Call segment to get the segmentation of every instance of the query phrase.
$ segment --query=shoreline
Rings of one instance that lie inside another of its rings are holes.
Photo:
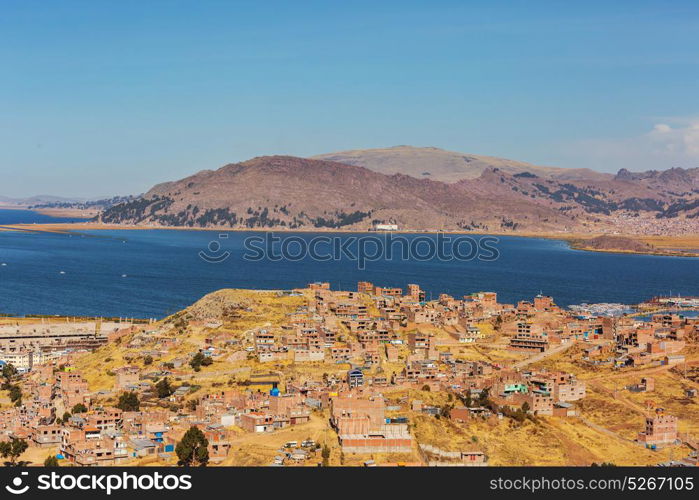
[[[579,244],[566,240],[562,240],[567,242],[572,250],[576,250],[588,252],[609,253],[619,254],[636,255],[662,256],[671,257],[680,257],[695,258],[699,257],[699,253],[691,253],[682,251],[664,250],[659,249],[657,250],[642,251],[618,249],[599,249]]]
[[[445,234],[487,236],[506,236],[555,240],[567,243],[570,249],[591,252],[660,256],[679,257],[699,257],[699,236],[670,236],[652,235],[644,236],[621,234],[612,236],[629,238],[651,244],[653,248],[646,251],[619,249],[601,249],[584,245],[585,241],[599,236],[610,235],[606,233],[534,232],[530,231],[514,232],[482,232],[450,230],[446,231],[410,230],[405,229],[390,232],[397,234]],[[129,230],[155,230],[233,232],[263,232],[296,233],[363,234],[374,232],[369,230],[320,228],[304,229],[270,228],[190,227],[183,227],[148,225],[128,225],[85,222],[67,223],[10,224],[0,227],[0,232],[7,231],[66,233],[81,231],[104,230],[124,231]]]
[[[21,205],[4,205],[0,204],[0,210],[7,210],[28,211],[55,218],[77,218],[89,220],[99,214],[99,210],[87,209],[65,208],[33,208],[29,206]]]
[[[108,321],[116,322],[121,321],[129,322],[139,325],[147,325],[154,321],[161,321],[172,314],[165,312],[153,317],[137,316],[80,315],[74,315],[59,313],[54,314],[46,313],[30,313],[20,314],[0,312],[0,326],[17,323],[31,323],[39,321],[46,321],[50,325],[52,321],[59,325],[68,322],[78,323]],[[630,317],[649,316],[653,314],[678,314],[699,312],[699,307],[688,306],[672,308],[666,305],[661,307],[653,307],[650,302],[646,302],[623,304],[634,312],[622,314],[623,316]],[[261,288],[220,288],[204,295],[197,300],[201,299],[210,294],[226,290],[256,294],[276,294],[289,290],[282,288],[275,289]],[[574,312],[571,308],[572,304],[567,306],[561,306],[565,311]],[[303,287],[293,289],[302,291],[308,289]],[[431,302],[437,302],[434,298]]]
[[[51,217],[60,218],[64,217],[67,218],[83,218],[87,220],[97,216],[100,212],[96,210],[70,209],[68,208],[38,208],[29,210]]]

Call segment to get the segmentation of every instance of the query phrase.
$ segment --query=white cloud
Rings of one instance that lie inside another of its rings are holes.
[[[656,124],[651,132],[646,135],[651,145],[657,148],[659,153],[666,152],[672,155],[684,156],[688,159],[699,159],[699,119],[695,119],[675,127],[662,123]]]
[[[656,132],[662,134],[670,132],[672,130],[670,126],[666,124],[656,124],[654,127],[653,132]]]
[[[686,168],[699,167],[699,117],[688,118],[666,117],[649,127],[649,131],[638,136],[618,139],[596,139],[579,141],[563,148],[558,164],[562,166],[571,166],[586,167],[601,171],[615,172],[621,168],[637,171],[653,169],[662,170],[674,167],[682,167]]]

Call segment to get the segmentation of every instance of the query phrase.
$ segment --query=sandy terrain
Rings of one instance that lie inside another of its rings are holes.
[[[53,217],[84,218],[89,219],[98,215],[99,210],[93,209],[80,209],[58,208],[43,208],[39,209],[35,209],[34,211],[41,214]]]

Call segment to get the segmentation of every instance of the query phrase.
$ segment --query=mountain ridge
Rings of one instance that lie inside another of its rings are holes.
[[[451,183],[399,173],[383,174],[361,166],[344,164],[332,161],[284,156],[262,156],[238,163],[227,164],[216,170],[204,170],[179,180],[157,184],[140,198],[105,209],[97,219],[103,223],[197,227],[315,229],[319,228],[365,230],[378,223],[391,223],[405,229],[425,230],[534,231],[586,230],[592,227],[613,229],[616,215],[650,217],[656,219],[694,219],[699,217],[699,191],[694,188],[699,171],[676,169],[668,175],[639,173],[630,177],[625,173],[575,180],[559,179],[548,171],[542,175],[526,170],[514,173],[495,167],[483,169],[478,177],[461,179]]]
[[[599,180],[612,178],[614,174],[608,174],[588,169],[540,166],[525,162],[497,157],[456,152],[434,147],[420,147],[403,145],[384,148],[351,150],[315,155],[310,158],[324,160],[364,167],[382,174],[403,173],[418,178],[429,178],[452,184],[461,180],[477,178],[487,168],[497,168],[508,173],[519,173],[527,171],[543,176],[564,180],[594,179]]]

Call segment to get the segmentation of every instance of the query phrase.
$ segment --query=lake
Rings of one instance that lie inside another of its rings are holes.
[[[356,289],[357,281],[364,280],[380,285],[405,287],[409,283],[418,283],[434,299],[442,292],[458,297],[476,291],[497,291],[501,302],[514,303],[521,299],[530,299],[539,292],[553,296],[559,305],[601,302],[636,303],[656,295],[678,294],[699,296],[699,260],[690,258],[594,253],[570,249],[566,243],[552,240],[501,236],[496,246],[501,256],[493,261],[400,260],[399,256],[367,262],[365,270],[358,269],[357,262],[347,258],[320,262],[307,257],[296,261],[265,259],[257,261],[244,260],[245,239],[262,233],[167,230],[101,230],[67,234],[20,232],[0,232],[0,271],[0,312],[14,314],[50,314],[94,316],[162,317],[185,307],[210,292],[223,288],[283,289],[305,286],[308,282],[329,281],[334,289]],[[202,251],[214,256],[230,251],[230,257],[219,263],[207,262],[198,254]],[[313,233],[276,233],[282,238],[312,239]],[[346,239],[352,235],[335,235]]]
[[[0,226],[4,225],[21,224],[35,224],[58,223],[63,223],[84,222],[85,218],[54,217],[29,210],[19,209],[0,209]]]

